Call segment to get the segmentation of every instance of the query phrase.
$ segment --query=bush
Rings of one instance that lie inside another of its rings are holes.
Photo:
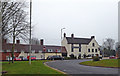
[[[64,57],[65,61],[66,60],[72,59],[69,57]]]
[[[65,60],[73,59],[77,59],[76,56],[74,57],[64,57]]]
[[[100,61],[99,57],[98,56],[94,56],[93,59],[93,61]]]

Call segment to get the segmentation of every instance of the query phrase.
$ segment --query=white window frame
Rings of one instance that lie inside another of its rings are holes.
[[[53,50],[51,49],[46,50],[49,52],[53,52]]]

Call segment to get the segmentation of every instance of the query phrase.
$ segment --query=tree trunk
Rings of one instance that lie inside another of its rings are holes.
[[[14,29],[13,36],[13,40],[12,51],[12,63],[14,63],[14,55],[15,43],[15,27]]]

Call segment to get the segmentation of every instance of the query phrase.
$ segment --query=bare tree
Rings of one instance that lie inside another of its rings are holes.
[[[33,37],[31,40],[31,44],[37,45],[41,44],[40,43],[39,39]]]
[[[103,45],[106,49],[113,50],[113,45],[114,47],[115,40],[111,39],[112,38],[107,38],[104,43]]]
[[[120,42],[116,42],[115,46],[116,50],[117,52],[120,45]]]
[[[5,37],[14,39],[11,41],[13,41],[12,54],[12,64],[14,61],[14,56],[15,42],[16,37],[17,39],[22,38],[23,40],[27,40],[29,35],[29,22],[27,20],[28,13],[25,11],[26,6],[25,2],[2,2],[2,36]]]
[[[114,52],[115,54],[115,50],[113,50],[113,45],[114,47],[115,40],[111,39],[112,38],[108,38],[103,42],[103,46],[104,50],[103,48],[105,54],[109,56],[111,55],[115,55]]]

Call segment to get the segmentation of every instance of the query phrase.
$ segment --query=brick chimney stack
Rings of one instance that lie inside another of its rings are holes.
[[[44,45],[44,40],[42,38],[40,41],[40,45]]]
[[[91,39],[95,38],[95,36],[91,36]]]

